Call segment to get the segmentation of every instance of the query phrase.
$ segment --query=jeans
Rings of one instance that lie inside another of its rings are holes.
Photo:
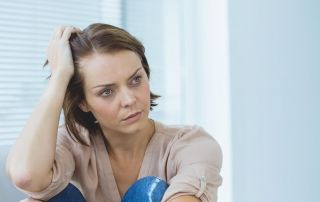
[[[132,185],[129,188],[122,198],[121,202],[160,202],[168,186],[168,184],[164,181],[159,178],[152,176],[148,176],[138,180]],[[73,185],[71,183],[61,192],[57,195],[50,199],[48,202],[85,202],[85,198],[84,198],[79,190]]]
[[[49,200],[48,202],[83,202],[87,201],[85,199],[79,190],[73,184],[69,183],[67,187],[62,191],[58,194]]]

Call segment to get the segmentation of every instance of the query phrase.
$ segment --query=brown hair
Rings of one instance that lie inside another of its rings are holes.
[[[90,135],[101,131],[100,125],[95,123],[96,119],[91,112],[84,112],[79,108],[79,104],[85,99],[83,87],[83,79],[79,71],[80,65],[80,59],[81,59],[94,53],[114,53],[123,50],[129,50],[135,52],[140,58],[144,69],[149,79],[150,77],[150,69],[145,54],[145,49],[141,42],[125,30],[111,25],[99,23],[95,23],[90,25],[81,32],[71,34],[69,41],[75,68],[74,75],[70,80],[68,85],[63,104],[63,108],[65,120],[65,124],[68,132],[71,137],[83,145],[88,145],[81,137],[79,133],[79,129],[78,125],[82,126],[87,129]],[[154,100],[161,96],[151,93],[150,94],[150,110],[157,105]]]

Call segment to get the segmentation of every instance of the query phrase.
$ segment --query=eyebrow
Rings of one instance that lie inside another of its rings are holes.
[[[100,87],[109,87],[117,85],[113,83],[110,84],[103,84],[92,87],[92,89]],[[129,80],[133,78],[136,74],[138,71],[142,69],[142,67],[140,67],[126,80]]]

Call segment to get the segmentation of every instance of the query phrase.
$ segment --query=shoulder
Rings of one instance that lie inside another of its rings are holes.
[[[218,143],[214,137],[210,134],[202,127],[198,125],[170,125],[164,124],[160,122],[156,122],[156,128],[157,132],[161,134],[161,135],[170,139],[173,141],[178,142],[189,144],[196,143],[200,142],[201,143],[207,144],[220,148],[219,144]]]
[[[155,121],[156,129],[157,132],[164,136],[168,138],[180,139],[181,137],[188,136],[201,135],[205,134],[205,132],[200,126],[196,125],[173,125],[165,124],[161,122],[157,121]]]
[[[219,167],[221,166],[222,162],[222,151],[220,146],[216,139],[199,125],[166,125],[162,123],[157,122],[158,131],[164,136],[170,139],[169,147],[171,159],[177,163],[178,165],[199,162],[203,162],[212,163]]]

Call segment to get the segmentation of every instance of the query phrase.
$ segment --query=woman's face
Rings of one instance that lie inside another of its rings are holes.
[[[96,53],[80,60],[81,71],[84,81],[84,88],[85,100],[79,107],[84,111],[90,111],[98,121],[104,132],[136,133],[147,126],[148,122],[148,117],[150,106],[150,96],[149,81],[147,75],[142,66],[141,61],[138,55],[131,51],[125,50],[110,54],[100,54]]]

